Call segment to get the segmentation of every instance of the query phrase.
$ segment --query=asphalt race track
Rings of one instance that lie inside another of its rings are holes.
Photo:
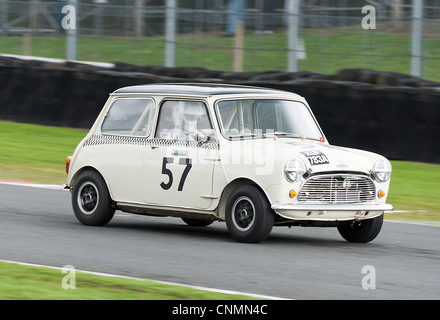
[[[0,185],[0,259],[61,267],[71,265],[78,269],[137,277],[293,299],[440,299],[440,226],[433,226],[385,222],[381,233],[373,242],[366,244],[351,244],[342,239],[335,228],[320,228],[282,227],[274,228],[267,241],[259,244],[243,244],[235,242],[229,235],[225,223],[215,223],[207,227],[189,227],[181,219],[137,216],[118,212],[106,227],[86,227],[77,221],[71,208],[69,192],[65,191],[6,185]]]

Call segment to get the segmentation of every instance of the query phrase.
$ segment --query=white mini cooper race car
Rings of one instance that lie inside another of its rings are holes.
[[[74,213],[80,222],[86,225],[104,225],[112,219],[115,210],[144,215],[180,217],[191,226],[206,226],[217,220],[226,221],[227,229],[233,238],[242,242],[259,242],[266,239],[274,226],[335,226],[345,240],[353,242],[369,242],[380,233],[384,211],[390,211],[394,208],[386,202],[391,173],[391,164],[386,158],[370,152],[333,146],[329,144],[304,98],[296,94],[270,89],[243,86],[210,84],[155,84],[121,88],[113,92],[89,132],[66,162],[68,181],[66,187],[70,188]]]

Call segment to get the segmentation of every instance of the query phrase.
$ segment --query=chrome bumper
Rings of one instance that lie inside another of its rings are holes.
[[[392,205],[388,204],[275,204],[270,207],[275,211],[279,210],[300,211],[393,211],[394,209]]]
[[[381,215],[386,211],[393,211],[393,206],[389,204],[275,204],[270,207],[279,215],[287,219],[296,220],[321,221],[344,221],[356,219],[357,220],[370,219]]]

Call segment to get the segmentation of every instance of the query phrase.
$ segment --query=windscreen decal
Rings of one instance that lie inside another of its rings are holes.
[[[327,157],[321,151],[315,150],[310,150],[312,151],[308,151],[300,152],[305,155],[309,161],[311,165],[316,165],[329,164],[329,161]]]

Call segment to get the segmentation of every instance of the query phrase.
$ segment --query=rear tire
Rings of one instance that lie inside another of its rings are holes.
[[[72,205],[75,215],[79,221],[85,225],[94,226],[101,226],[107,224],[113,217],[115,210],[112,206],[112,201],[106,184],[102,177],[95,171],[86,171],[79,176],[72,191]]]
[[[257,243],[265,240],[269,235],[273,227],[275,217],[265,196],[258,188],[252,185],[242,185],[233,191],[227,202],[225,216],[226,214],[226,222],[229,233],[234,239],[240,242]]]
[[[383,223],[383,213],[381,215],[375,218],[364,220],[357,222],[348,224],[342,224],[337,227],[339,232],[344,239],[350,242],[362,243],[366,243],[371,241],[377,237],[381,230]]]

